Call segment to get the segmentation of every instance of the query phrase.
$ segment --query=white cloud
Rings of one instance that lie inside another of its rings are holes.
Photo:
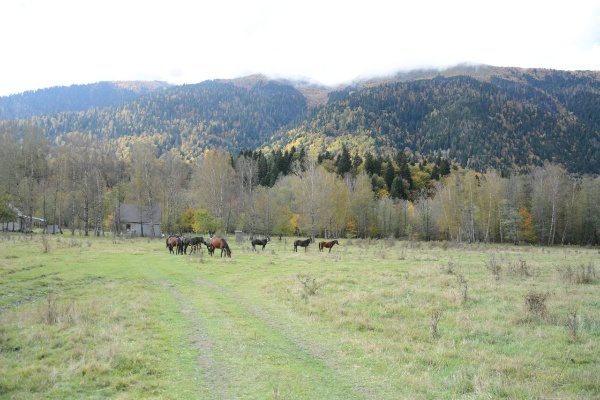
[[[0,65],[0,95],[45,87],[108,80],[155,79],[178,83],[195,83],[207,79],[236,77],[254,73],[283,77],[308,77],[327,84],[346,82],[358,77],[418,67],[443,67],[465,62],[503,66],[542,67],[562,69],[600,69],[600,1],[543,2],[507,0],[500,2],[426,0],[417,2],[393,2],[378,0],[357,3],[337,1],[280,2],[275,0],[202,2],[178,0],[137,2],[125,0],[85,1],[9,0],[0,4],[2,47],[2,61]]]

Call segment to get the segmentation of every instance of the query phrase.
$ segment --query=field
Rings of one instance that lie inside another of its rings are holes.
[[[329,252],[319,252],[315,243],[294,253],[291,238],[271,241],[264,251],[252,252],[249,242],[237,243],[231,237],[232,258],[209,257],[206,253],[180,256],[170,255],[163,240],[9,234],[0,236],[0,399],[68,398],[263,399],[359,399],[528,398],[579,399],[600,398],[600,251],[596,248],[566,247],[527,247],[503,245],[408,242],[388,240],[343,240]]]

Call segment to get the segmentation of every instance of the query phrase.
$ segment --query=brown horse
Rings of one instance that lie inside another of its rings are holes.
[[[166,246],[169,250],[170,255],[171,254],[177,254],[179,236],[175,235],[170,235],[166,240]],[[176,250],[175,252],[173,249],[174,247]]]
[[[209,253],[212,257],[212,253],[213,254],[215,249],[217,248],[221,249],[221,258],[223,255],[224,250],[226,255],[226,256],[230,258],[231,258],[231,251],[225,239],[214,237],[206,241],[206,244],[208,248]]]
[[[312,238],[309,238],[305,240],[296,240],[294,243],[294,252],[297,252],[297,248],[298,246],[303,247],[305,248],[305,252],[306,252],[308,247],[312,240],[310,239]]]
[[[332,247],[336,244],[340,245],[339,244],[337,240],[332,240],[334,241],[328,241],[330,242],[323,241],[319,243],[319,251],[323,251],[324,248],[329,248],[329,252],[331,252]]]

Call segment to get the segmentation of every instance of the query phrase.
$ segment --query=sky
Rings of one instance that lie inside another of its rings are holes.
[[[166,1],[100,0],[1,0],[0,5],[0,96],[56,86],[93,83],[101,81],[156,80],[177,84],[191,84],[210,79],[230,79],[259,73],[274,78],[304,79],[326,85],[338,85],[361,79],[421,68],[444,68],[460,64],[466,64],[573,70],[600,70],[600,0],[541,1],[535,0],[371,0],[367,1],[309,0],[170,0]]]

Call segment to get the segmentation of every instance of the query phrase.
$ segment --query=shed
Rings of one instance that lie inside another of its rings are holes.
[[[133,204],[121,204],[119,208],[119,213],[118,220],[120,224],[120,229],[134,236],[151,237],[161,236],[162,207],[158,206],[147,206],[139,207]]]

